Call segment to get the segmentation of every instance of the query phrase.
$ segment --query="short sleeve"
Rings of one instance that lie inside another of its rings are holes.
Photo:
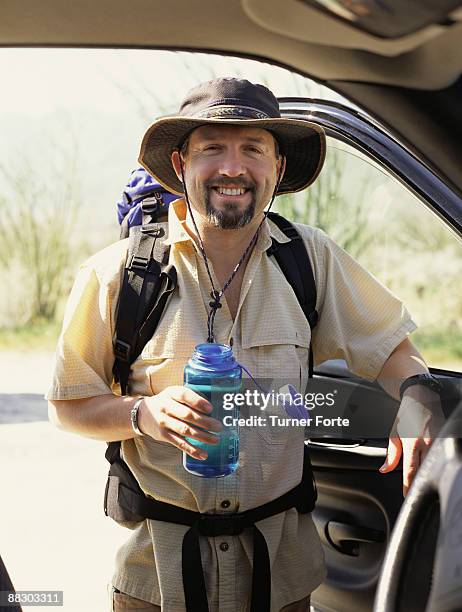
[[[316,282],[318,290],[317,305],[319,320],[313,334],[313,350],[316,365],[328,359],[344,359],[352,373],[369,380],[376,380],[386,360],[397,346],[417,327],[403,303],[353,258],[322,231],[317,230],[314,236],[315,260],[317,264]]]
[[[112,343],[114,312],[114,296],[117,289],[100,276],[90,260],[81,266],[68,299],[64,317],[63,325],[56,352],[52,383],[46,396],[47,399],[58,400],[77,399],[112,393],[112,369],[114,360]]]

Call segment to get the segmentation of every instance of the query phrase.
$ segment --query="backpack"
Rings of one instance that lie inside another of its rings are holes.
[[[121,227],[121,238],[129,237],[128,249],[117,309],[115,332],[113,342],[115,359],[113,369],[114,379],[120,383],[122,395],[129,393],[129,380],[131,366],[154,333],[168,300],[177,285],[176,269],[168,263],[170,247],[163,245],[168,233],[167,213],[169,203],[178,198],[159,185],[143,168],[134,171],[118,205],[118,216]],[[291,222],[273,211],[267,215],[291,241],[286,243],[279,243],[273,239],[271,247],[267,251],[267,256],[274,256],[288,282],[292,288],[312,330],[316,326],[318,319],[316,308],[316,287],[310,259],[300,235]],[[104,499],[104,513],[118,522],[139,522],[145,519],[144,509],[147,499],[120,453],[121,442],[109,442],[105,455],[110,464]],[[313,353],[310,342],[309,353],[309,378],[313,378]]]

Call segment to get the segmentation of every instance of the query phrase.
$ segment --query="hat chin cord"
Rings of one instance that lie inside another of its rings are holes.
[[[221,290],[216,290],[210,270],[209,264],[204,245],[195,221],[187,190],[184,171],[183,160],[179,151],[181,174],[185,198],[189,213],[191,217],[197,237],[199,241],[199,246],[205,265],[212,289],[210,293],[212,300],[209,304],[210,308],[207,324],[208,328],[208,332],[207,343],[214,343],[214,321],[217,310],[222,307],[221,300],[225,292],[235,277],[238,271],[255,244],[261,227],[269,212],[276,196],[282,177],[282,171],[283,165],[281,165],[276,183],[268,209],[264,212],[264,216],[249,244]]]

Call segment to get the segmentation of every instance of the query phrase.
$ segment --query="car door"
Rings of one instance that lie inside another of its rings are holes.
[[[284,116],[309,119],[323,125],[328,138],[326,166],[319,182],[304,194],[282,198],[277,205],[279,211],[294,219],[321,227],[402,299],[420,326],[411,339],[423,355],[432,372],[445,384],[444,410],[447,415],[455,407],[462,381],[461,303],[458,279],[462,271],[462,203],[460,198],[433,172],[374,120],[356,109],[325,101],[285,98],[279,100]],[[317,610],[347,612],[372,610],[377,582],[390,534],[403,500],[401,467],[386,475],[377,471],[385,460],[388,437],[399,403],[385,393],[378,383],[366,381],[352,375],[342,360],[323,362],[315,368],[314,390],[335,390],[343,400],[330,414],[352,417],[353,426],[318,429],[308,440],[318,492],[318,503],[313,515],[324,549],[328,571],[326,581],[313,593],[312,602]],[[432,564],[431,556],[422,562]]]
[[[0,610],[8,608],[8,611],[15,612],[22,612],[22,609],[19,603],[16,603],[16,595],[17,595],[7,569],[0,555]]]

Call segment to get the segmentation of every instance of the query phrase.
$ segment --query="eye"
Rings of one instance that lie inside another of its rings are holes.
[[[246,150],[253,154],[260,155],[263,153],[261,149],[256,146],[252,145],[247,145]]]
[[[220,150],[220,145],[215,144],[211,144],[206,146],[203,148],[203,151],[209,151],[211,152]]]

